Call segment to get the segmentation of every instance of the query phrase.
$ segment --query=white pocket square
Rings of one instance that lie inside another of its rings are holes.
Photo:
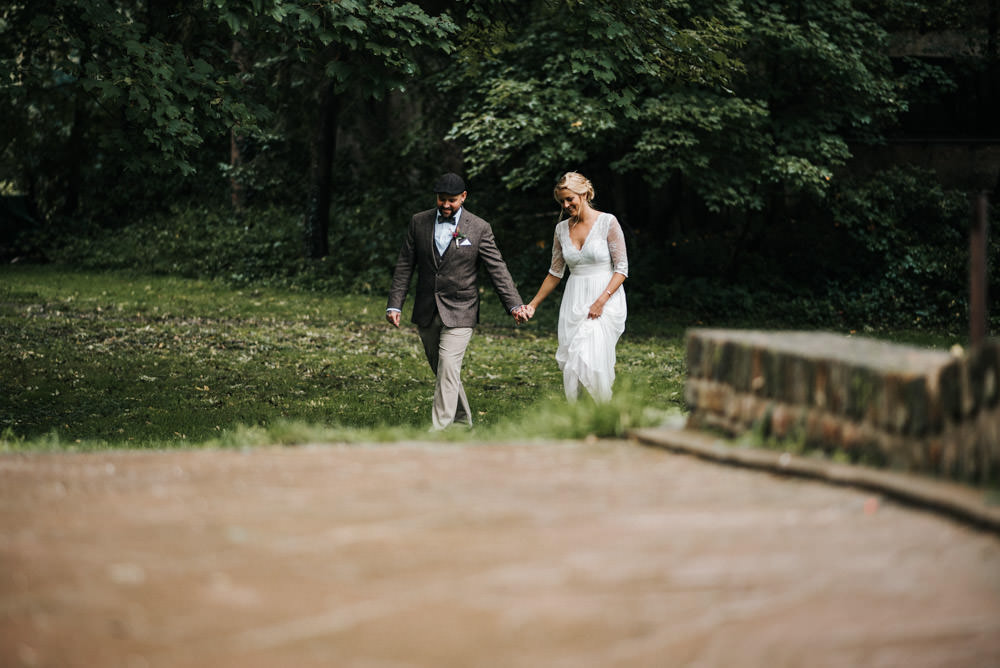
[[[472,245],[470,240],[466,239],[461,241],[459,245],[462,246],[470,246]]]

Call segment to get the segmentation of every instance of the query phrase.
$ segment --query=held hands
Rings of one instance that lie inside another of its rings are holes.
[[[529,305],[523,305],[514,309],[511,313],[517,323],[520,324],[526,323],[534,314],[534,308]]]

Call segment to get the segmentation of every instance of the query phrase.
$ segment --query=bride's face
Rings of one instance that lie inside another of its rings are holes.
[[[557,198],[564,212],[573,218],[578,218],[583,212],[588,205],[586,201],[582,196],[567,189],[560,189],[557,194]]]

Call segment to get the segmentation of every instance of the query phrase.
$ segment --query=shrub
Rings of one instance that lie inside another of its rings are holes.
[[[840,259],[851,271],[848,278],[831,285],[830,296],[850,321],[896,326],[954,326],[967,320],[969,229],[971,217],[969,198],[964,192],[943,189],[932,172],[913,168],[894,168],[889,170],[847,181],[832,197],[831,215],[835,225],[844,229],[854,243],[854,252],[848,252]],[[993,280],[995,284],[1000,254],[993,246]]]
[[[334,255],[319,261],[303,260],[302,214],[279,208],[252,210],[240,216],[227,209],[178,206],[168,213],[154,214],[116,230],[98,230],[93,234],[58,245],[51,255],[53,260],[92,270],[133,270],[156,274],[220,280],[232,286],[253,285],[295,287],[307,289],[368,291],[387,283],[385,262],[372,262],[371,257],[387,257],[390,244],[381,240],[383,236],[357,227],[343,226],[332,233]]]

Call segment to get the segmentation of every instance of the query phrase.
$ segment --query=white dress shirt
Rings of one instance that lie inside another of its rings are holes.
[[[443,217],[439,210],[437,213],[435,227],[435,242],[439,255],[443,255],[449,243],[453,240],[453,236],[457,227],[457,222],[460,218],[462,208],[460,207],[454,214],[452,222],[442,222]]]

